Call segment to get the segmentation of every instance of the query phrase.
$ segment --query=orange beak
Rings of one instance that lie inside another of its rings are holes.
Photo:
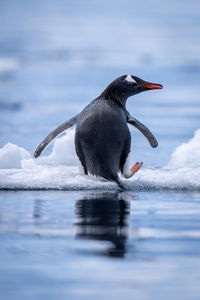
[[[159,84],[154,84],[150,83],[143,86],[144,87],[150,89],[162,89],[163,87],[163,86]]]

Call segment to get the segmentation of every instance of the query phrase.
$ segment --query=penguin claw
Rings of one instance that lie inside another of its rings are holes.
[[[143,163],[144,162],[139,163],[138,161],[137,163],[134,163],[136,164],[132,166],[130,170],[130,175],[124,174],[123,174],[125,178],[130,178],[142,167]]]

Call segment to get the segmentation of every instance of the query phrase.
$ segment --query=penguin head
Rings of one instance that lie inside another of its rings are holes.
[[[128,98],[141,92],[154,89],[162,89],[163,87],[162,85],[148,82],[141,79],[133,75],[124,75],[114,80],[106,89],[102,94],[104,97],[118,100],[122,103],[126,102],[127,98]]]

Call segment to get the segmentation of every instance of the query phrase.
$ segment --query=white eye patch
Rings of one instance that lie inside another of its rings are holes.
[[[133,78],[131,75],[127,75],[125,79],[128,83],[133,83],[137,84],[137,83]]]

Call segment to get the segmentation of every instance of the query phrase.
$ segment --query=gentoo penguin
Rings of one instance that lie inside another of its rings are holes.
[[[126,109],[126,102],[129,97],[141,92],[154,89],[162,89],[162,85],[148,82],[132,75],[123,75],[115,80],[104,90],[100,96],[95,99],[78,114],[66,122],[61,125],[48,135],[42,143],[37,148],[34,154],[37,158],[50,142],[51,142],[59,135],[72,126],[77,123],[75,135],[75,149],[83,170],[84,174],[90,174],[107,179],[107,180],[116,182],[121,189],[125,188],[120,180],[118,174],[119,170],[126,179],[132,176],[139,170],[143,163],[137,163],[130,169],[128,169],[128,157],[130,152],[131,138],[127,123],[136,127],[148,140],[152,147],[157,147],[158,143],[156,139],[150,131],[140,122],[131,116]]]

